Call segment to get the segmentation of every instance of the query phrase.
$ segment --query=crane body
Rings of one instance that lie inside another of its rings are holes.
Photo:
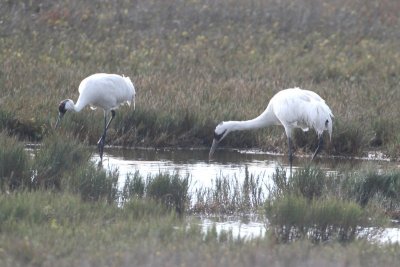
[[[211,158],[219,142],[227,136],[227,134],[233,131],[247,130],[267,127],[274,125],[283,125],[288,140],[290,169],[292,168],[293,155],[292,150],[292,133],[294,128],[300,128],[304,131],[308,131],[312,127],[316,132],[319,139],[318,146],[312,157],[313,160],[322,147],[322,135],[324,131],[328,131],[330,138],[332,134],[333,114],[330,108],[320,96],[314,92],[297,88],[291,88],[280,91],[273,96],[264,112],[254,119],[243,121],[224,121],[217,125],[214,132],[214,137],[209,156]]]
[[[98,147],[101,161],[102,159],[107,129],[115,116],[115,110],[121,105],[125,103],[129,105],[133,102],[135,108],[135,100],[136,92],[134,86],[129,77],[121,76],[116,74],[96,73],[82,80],[79,86],[79,97],[76,103],[76,105],[72,99],[66,99],[60,102],[59,107],[59,115],[55,127],[57,128],[62,118],[67,111],[71,111],[80,112],[85,107],[89,105],[91,109],[102,108],[104,111],[104,128],[103,133],[98,142]],[[107,117],[109,113],[111,113],[111,117],[107,123]]]

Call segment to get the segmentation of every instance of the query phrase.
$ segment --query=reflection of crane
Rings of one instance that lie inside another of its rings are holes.
[[[313,160],[321,148],[323,140],[322,135],[324,130],[328,130],[330,138],[332,134],[332,118],[334,117],[331,110],[326,104],[324,100],[317,94],[311,91],[298,88],[293,88],[280,91],[272,97],[265,111],[260,115],[252,120],[242,121],[232,121],[222,122],[215,128],[213,141],[209,156],[211,158],[219,142],[227,136],[227,134],[233,131],[255,129],[265,127],[272,125],[281,125],[284,127],[288,140],[289,153],[290,171],[292,168],[293,155],[292,150],[292,132],[294,128],[300,128],[306,132],[310,127],[315,129],[319,139],[318,146],[312,157]]]
[[[98,147],[101,161],[102,159],[104,146],[105,144],[106,132],[111,122],[115,116],[115,110],[120,105],[127,102],[129,106],[131,102],[135,103],[135,89],[129,77],[126,77],[115,74],[98,73],[87,77],[79,84],[79,92],[80,94],[76,104],[70,99],[63,100],[59,105],[59,115],[56,124],[56,129],[64,114],[69,110],[79,112],[86,106],[90,105],[92,109],[101,108],[104,110],[104,130],[102,135],[98,142]],[[107,124],[107,114],[111,111],[111,117]]]

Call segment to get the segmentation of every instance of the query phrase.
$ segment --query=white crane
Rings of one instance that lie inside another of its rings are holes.
[[[309,128],[314,128],[317,133],[319,139],[318,146],[312,157],[313,160],[321,148],[323,141],[322,134],[326,129],[329,133],[330,139],[332,134],[332,122],[333,114],[331,110],[322,98],[314,92],[298,88],[284,89],[273,96],[264,112],[254,119],[245,121],[230,121],[222,122],[216,126],[214,133],[214,139],[208,156],[211,158],[219,142],[226,137],[229,133],[233,131],[255,129],[275,125],[281,125],[284,127],[288,141],[289,153],[290,173],[292,169],[293,154],[292,151],[292,132],[294,128],[300,128],[304,131],[308,131]]]
[[[134,86],[129,77],[122,76],[115,74],[98,73],[89,76],[81,81],[79,88],[79,92],[80,94],[76,104],[70,99],[66,99],[60,102],[59,107],[59,115],[55,127],[56,129],[62,118],[67,111],[71,111],[80,112],[85,106],[90,105],[91,109],[102,108],[104,111],[104,130],[102,135],[98,142],[98,146],[100,157],[100,162],[102,161],[103,151],[105,143],[107,129],[115,116],[115,109],[126,102],[129,106],[133,102],[135,109],[135,96],[136,94]],[[107,116],[111,111],[111,117],[107,124]]]

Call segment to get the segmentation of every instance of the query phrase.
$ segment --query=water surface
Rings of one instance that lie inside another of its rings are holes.
[[[268,186],[271,176],[277,168],[284,168],[289,176],[288,160],[286,156],[254,150],[238,150],[218,149],[215,154],[213,160],[208,160],[208,149],[137,149],[107,148],[103,158],[103,167],[107,169],[118,169],[120,177],[118,186],[122,187],[128,174],[134,174],[137,170],[143,177],[153,176],[159,173],[178,173],[183,176],[189,175],[191,183],[188,191],[192,192],[198,188],[204,188],[211,187],[216,178],[224,177],[236,179],[241,183],[245,176],[246,167],[250,175],[261,178],[263,185]],[[197,218],[204,232],[214,226],[218,232],[231,232],[234,237],[248,238],[264,236],[266,231],[265,225],[262,219],[255,216],[245,217],[217,217],[204,216]],[[378,155],[371,153],[365,158],[352,159],[336,158],[318,158],[314,163],[327,172],[335,172],[338,166],[346,164],[354,167],[369,162],[376,168],[384,168],[394,164],[384,160]],[[386,229],[377,240],[381,242],[400,242],[400,228],[393,227]],[[295,156],[293,172],[300,166],[310,162],[310,157]],[[94,154],[93,160],[98,161],[98,155]]]
[[[183,176],[189,175],[191,179],[191,189],[211,186],[214,179],[222,177],[233,177],[239,180],[239,181],[245,177],[245,168],[252,175],[263,178],[266,184],[277,168],[284,168],[289,175],[288,160],[286,156],[253,150],[236,150],[220,149],[216,151],[212,160],[208,159],[208,149],[136,149],[108,148],[105,152],[103,160],[103,167],[110,169],[118,168],[120,175],[120,184],[123,184],[127,174],[132,174],[137,171],[143,176],[154,175],[160,173],[178,173]],[[315,161],[320,167],[328,172],[335,171],[336,165],[349,160],[337,159],[319,159]],[[293,172],[300,166],[310,161],[310,157],[296,157],[294,161]],[[93,160],[98,160],[98,155],[94,154]],[[355,165],[360,161],[354,160]]]

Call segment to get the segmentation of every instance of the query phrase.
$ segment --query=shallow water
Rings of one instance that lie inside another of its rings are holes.
[[[288,158],[282,155],[252,150],[233,150],[221,149],[216,152],[212,160],[208,160],[208,149],[134,149],[108,148],[103,157],[103,167],[107,169],[113,169],[118,168],[120,175],[120,185],[123,185],[125,179],[127,174],[132,174],[137,171],[143,176],[154,175],[160,173],[178,173],[183,176],[189,175],[191,179],[191,189],[211,186],[214,179],[222,177],[234,177],[240,182],[244,177],[246,167],[250,174],[262,178],[265,183],[268,183],[269,177],[275,172],[276,168],[284,168],[289,173]],[[318,165],[327,172],[334,171],[337,164],[343,163],[344,159],[318,159]],[[311,159],[307,157],[296,157],[294,161],[293,172],[297,169],[299,163],[303,164]],[[93,160],[98,160],[98,155],[94,154]],[[358,164],[356,159],[353,164]]]
[[[138,149],[133,150],[127,149],[108,149],[103,161],[104,168],[118,168],[120,175],[120,185],[123,185],[126,175],[135,173],[137,171],[143,176],[154,175],[160,173],[178,173],[183,176],[189,175],[191,181],[190,186],[190,190],[203,187],[210,187],[215,178],[226,177],[235,177],[240,181],[244,176],[246,167],[250,173],[257,176],[268,177],[274,172],[277,167],[281,166],[288,169],[282,157],[276,156],[244,153],[240,151],[219,151],[213,160],[208,161],[208,151],[196,149],[189,150],[157,149]]]
[[[232,150],[220,149],[216,151],[213,160],[208,161],[208,149],[135,149],[107,148],[103,158],[103,168],[108,169],[118,169],[120,177],[118,186],[123,187],[127,174],[133,174],[137,171],[144,177],[161,173],[178,173],[184,176],[189,175],[191,183],[188,191],[192,192],[198,188],[204,188],[211,187],[216,178],[226,177],[236,179],[241,183],[245,176],[246,167],[250,175],[261,178],[263,186],[269,185],[270,178],[277,168],[284,168],[289,176],[288,159],[282,155],[253,150],[249,151],[243,150]],[[215,226],[218,233],[222,231],[231,232],[234,237],[248,238],[264,236],[266,229],[263,220],[255,216],[245,217],[210,217],[205,216],[197,218],[204,232]],[[335,172],[338,166],[345,164],[353,166],[364,164],[368,160],[377,168],[384,168],[392,163],[381,159],[377,161],[375,155],[371,154],[366,158],[360,159],[354,159],[332,158],[328,159],[318,158],[315,163],[326,172]],[[387,228],[377,240],[381,242],[400,242],[400,230],[396,228]],[[310,157],[301,157],[296,155],[294,161],[293,172],[300,166],[310,161]],[[92,159],[98,162],[98,155],[94,154]]]

